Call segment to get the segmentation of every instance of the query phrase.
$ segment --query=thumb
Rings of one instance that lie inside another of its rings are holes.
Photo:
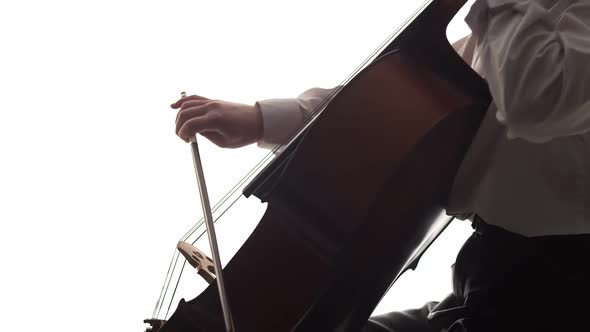
[[[173,103],[169,106],[174,109],[177,109],[181,107],[184,102],[192,100],[209,100],[208,98],[196,95],[190,95],[192,96],[188,96],[180,98],[179,100],[174,103]]]

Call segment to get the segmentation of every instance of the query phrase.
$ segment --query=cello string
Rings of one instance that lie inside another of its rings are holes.
[[[170,280],[169,278],[168,283],[165,284],[165,290],[163,295],[161,298],[160,305],[157,312],[157,316],[155,317],[159,317],[163,304],[164,306],[164,301],[168,292],[169,287],[173,276],[175,271],[178,264],[178,260],[180,255],[175,249],[175,259],[173,256],[174,264],[172,271],[170,275]]]
[[[413,14],[407,19],[391,34],[364,60],[343,80],[341,84],[331,91],[329,95],[320,102],[296,129],[292,130],[281,143],[276,146],[245,176],[216,204],[212,210],[214,212],[230,198],[235,192],[243,181],[250,178],[250,174],[258,172],[265,162],[279,153],[280,149],[292,142],[301,134],[302,130],[310,125],[312,121],[318,114],[344,87],[348,83],[371,61],[375,60],[375,56],[386,48],[391,42],[403,30],[415,19],[417,15],[423,11],[433,0],[426,0],[419,8],[415,10]],[[186,240],[196,232],[204,223],[204,219],[202,217],[181,239]],[[176,283],[174,295],[178,286],[182,272],[181,272]],[[166,290],[172,281],[171,276],[169,281],[165,280]],[[204,230],[193,243],[193,244],[204,235]],[[226,212],[228,208],[226,208],[219,217],[219,218]],[[168,310],[173,302],[173,294]],[[230,207],[234,205],[237,199],[230,204]],[[177,257],[173,270],[174,270],[177,264]]]
[[[271,154],[266,154],[259,163],[255,166],[241,179],[224,195],[212,209],[213,212],[220,208],[230,197],[234,195],[236,191],[240,189],[246,181],[247,182],[253,176],[254,176],[263,165],[262,165],[274,156]],[[204,218],[201,218],[181,239],[181,241],[186,241],[204,222]]]
[[[166,289],[165,290],[157,301],[161,303],[157,313],[159,315],[164,300],[168,292],[169,287],[172,282],[172,277],[177,266],[179,254],[175,251],[176,255],[169,261],[171,266],[173,261],[174,263],[171,273],[169,266],[169,271],[166,276],[162,289]],[[221,201],[216,204],[212,211],[216,212],[221,207],[230,199],[232,195],[235,195],[236,191],[241,188],[250,177],[254,175],[256,169],[253,169],[239,182],[227,193]],[[205,222],[202,218],[184,235],[180,241],[185,241]],[[267,154],[264,159],[259,162],[259,164],[266,162],[273,155]],[[234,199],[230,206],[224,209],[224,214],[238,199]],[[182,271],[176,282],[176,289],[178,286],[182,273]],[[204,230],[197,239],[191,243],[194,244],[199,238],[205,234]],[[215,219],[218,220],[221,216],[221,215]],[[170,300],[173,301],[173,296]]]
[[[165,291],[160,293],[160,298],[159,296],[158,302],[160,302],[160,308],[157,312],[158,316],[159,314],[164,300],[167,294],[168,289],[172,280],[172,276],[176,268],[178,261],[178,253],[175,249],[175,257],[174,254],[170,262],[169,269],[162,287]],[[230,192],[228,192],[220,202],[218,202],[212,210],[217,211],[243,184],[248,177],[247,176],[235,185]],[[204,222],[203,218],[195,225],[192,228],[189,232],[182,237],[180,241],[186,241]],[[170,270],[170,265],[171,267],[174,261],[174,267]],[[179,284],[180,276],[176,283]],[[192,244],[193,244],[197,241],[195,240]],[[268,156],[264,159],[268,159]],[[254,171],[250,171],[251,174]],[[204,235],[204,231],[201,235]]]
[[[216,219],[216,221],[222,218],[229,209],[234,206],[241,197],[241,195],[237,196],[235,196],[234,200],[230,202],[228,206],[224,209],[223,210]],[[193,246],[206,232],[204,231],[199,235],[198,235],[196,239],[192,242]]]
[[[171,278],[170,272],[172,269],[173,263],[175,258],[178,254],[178,252],[175,248],[173,252],[172,258],[169,265],[165,281],[163,285],[157,302],[152,315],[152,318],[156,318],[156,315],[161,309],[163,298],[164,295],[165,297],[165,288],[167,293],[166,281],[169,277]]]
[[[166,313],[165,318],[167,318],[172,304],[174,298],[176,294],[179,283],[180,282],[177,282],[171,297],[171,300],[168,306]],[[187,261],[185,259],[182,265],[178,279],[179,281],[181,277],[185,268],[186,264]]]
[[[173,301],[180,282],[181,277],[183,273],[186,262],[186,260],[184,260],[182,269],[175,283],[174,291],[171,297],[170,303],[168,309],[169,311],[170,305],[171,307]],[[224,214],[238,201],[241,196],[240,194],[240,196],[236,196],[236,198],[226,207],[216,219],[217,220],[218,220],[223,217]],[[191,244],[193,245],[207,232],[202,232]],[[167,311],[166,316],[169,315]]]
[[[230,196],[236,192],[236,190],[240,188],[242,184],[249,176],[246,176],[231,189],[214,207],[212,210],[217,211],[227,200]],[[202,217],[179,241],[185,241],[205,222]],[[169,276],[170,272],[170,267],[174,259],[174,255],[170,261],[170,265],[164,282],[163,289]],[[268,154],[260,163],[258,164],[265,162],[266,159],[268,159]],[[255,170],[251,170],[250,173],[251,173]],[[177,253],[176,249],[174,253]],[[174,269],[172,269],[173,274]],[[161,295],[162,298],[162,292]]]

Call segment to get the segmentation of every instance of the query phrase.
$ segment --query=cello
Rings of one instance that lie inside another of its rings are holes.
[[[467,0],[434,0],[427,3],[370,58],[365,66],[346,81],[314,112],[300,129],[290,135],[280,154],[249,182],[242,192],[245,197],[254,196],[268,204],[264,215],[248,239],[222,270],[236,331],[360,331],[384,293],[405,270],[415,267],[422,254],[449,222],[435,222],[436,218],[445,208],[455,174],[477,131],[491,98],[485,81],[462,60],[446,39],[445,32],[447,24]],[[225,331],[217,285],[211,283],[201,294],[189,301],[181,300],[169,319],[153,321],[152,332]]]

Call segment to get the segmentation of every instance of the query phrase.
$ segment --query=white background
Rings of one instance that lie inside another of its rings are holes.
[[[329,87],[339,83],[423,2],[419,1],[225,1],[137,1],[125,0],[79,1],[1,0],[0,9],[0,319],[3,331],[144,331],[142,320],[151,316],[176,241],[202,216],[188,146],[174,135],[174,112],[168,107],[183,90],[213,98],[249,103],[265,98],[292,97],[313,86]],[[439,299],[450,290],[450,263],[469,230],[467,223],[455,223],[425,262],[422,276],[406,276],[396,286],[379,312],[420,305],[428,299]],[[202,142],[205,170],[214,203],[266,152],[253,145],[242,149],[224,151]],[[451,42],[468,33],[463,10],[448,33]],[[230,235],[220,240],[222,247],[232,246]]]

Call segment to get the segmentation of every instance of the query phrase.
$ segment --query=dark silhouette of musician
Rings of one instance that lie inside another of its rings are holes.
[[[590,252],[590,24],[590,0],[477,0],[465,19],[473,33],[453,45],[467,63],[488,82],[493,101],[455,179],[447,213],[472,222],[475,231],[460,250],[453,268],[453,292],[447,298],[425,304],[422,308],[371,317],[363,331],[587,331],[586,304],[590,299],[590,268],[587,263]],[[223,148],[236,148],[255,143],[267,148],[279,144],[333,89],[312,88],[296,98],[263,100],[252,106],[193,95],[178,100],[170,106],[177,111],[176,134],[185,141],[197,133]]]

